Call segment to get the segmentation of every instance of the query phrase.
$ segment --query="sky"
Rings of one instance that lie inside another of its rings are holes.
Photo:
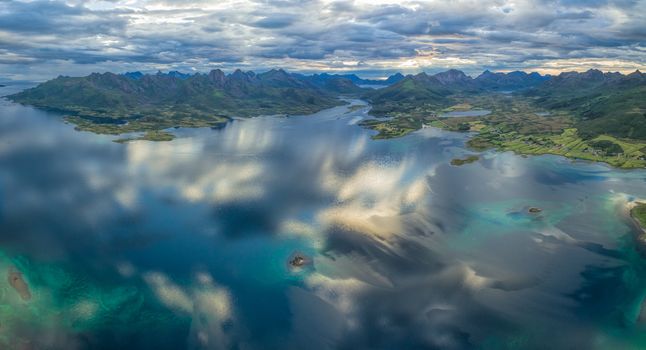
[[[93,72],[162,71],[204,72],[218,68],[228,72],[237,69],[260,71],[277,68],[306,73],[320,72],[355,73],[364,77],[379,78],[395,72],[414,73],[425,71],[431,73],[455,67],[475,76],[485,69],[496,71],[522,70],[553,74],[562,71],[596,69],[626,72],[646,69],[646,0],[499,0],[489,1],[467,0],[415,1],[360,0],[352,1],[306,0],[247,1],[231,0],[72,0],[34,1],[0,0],[0,81],[22,80],[41,81],[60,75],[80,76]]]

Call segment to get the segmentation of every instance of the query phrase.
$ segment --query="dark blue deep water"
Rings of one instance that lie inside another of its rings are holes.
[[[646,197],[646,171],[627,171],[551,156],[526,157],[490,151],[480,154],[480,161],[455,168],[450,160],[473,153],[463,146],[469,135],[425,129],[395,140],[371,140],[372,132],[355,125],[366,116],[367,107],[351,112],[343,106],[312,115],[287,118],[267,117],[233,121],[223,129],[176,129],[174,141],[113,143],[115,137],[76,131],[58,115],[1,101],[0,116],[0,348],[57,349],[642,349],[646,343],[646,312],[640,311],[646,292],[646,265],[635,247],[636,230],[626,213],[627,202]],[[9,273],[21,273],[32,297],[25,301],[8,281]],[[305,266],[294,268],[288,262],[297,254],[307,258]],[[528,207],[541,207],[541,213],[529,214]]]

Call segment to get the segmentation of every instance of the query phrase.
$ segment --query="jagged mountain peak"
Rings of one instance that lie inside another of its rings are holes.
[[[446,85],[449,84],[456,84],[467,83],[473,80],[463,72],[459,70],[455,69],[451,69],[444,72],[438,73],[432,76],[441,82],[441,83]]]

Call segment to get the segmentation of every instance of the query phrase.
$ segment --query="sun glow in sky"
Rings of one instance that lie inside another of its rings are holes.
[[[381,77],[397,71],[409,73],[460,68],[473,75],[485,69],[502,71],[531,70],[547,73],[594,68],[626,72],[646,68],[646,0],[598,0],[392,1],[358,0],[354,1],[300,0],[260,1],[81,0],[25,1],[12,0],[0,2],[0,77],[6,80],[44,80],[60,74],[81,75],[96,71],[162,70],[203,71],[218,68],[228,71],[238,68],[259,71],[277,67],[308,73],[322,71],[351,72],[368,77]]]

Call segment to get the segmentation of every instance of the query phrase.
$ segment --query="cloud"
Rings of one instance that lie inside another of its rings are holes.
[[[170,309],[182,315],[191,317],[191,325],[188,343],[190,349],[228,349],[232,347],[232,336],[239,330],[235,325],[235,318],[232,298],[229,291],[225,288],[217,285],[210,274],[206,272],[198,272],[195,277],[195,283],[190,286],[182,286],[176,283],[164,273],[158,272],[149,272],[144,274],[143,278],[161,303]]]
[[[354,115],[337,116],[326,111],[317,117],[259,118],[234,121],[221,130],[177,130],[181,137],[166,143],[135,142],[124,145],[109,142],[111,136],[81,134],[48,114],[20,106],[8,106],[0,123],[0,164],[3,195],[12,200],[1,210],[2,245],[23,247],[25,254],[40,251],[59,259],[65,251],[92,260],[85,271],[105,272],[108,265],[123,278],[128,303],[139,300],[138,291],[145,292],[146,304],[192,322],[176,344],[150,326],[144,335],[152,348],[182,348],[187,335],[189,348],[209,349],[300,348],[425,348],[464,349],[485,343],[489,338],[519,334],[512,324],[527,325],[548,314],[551,329],[570,330],[560,344],[575,342],[583,348],[596,337],[574,332],[572,318],[561,316],[565,306],[576,316],[576,306],[587,307],[591,301],[572,300],[569,293],[585,276],[583,268],[609,259],[595,260],[587,255],[594,249],[612,251],[599,243],[578,241],[585,232],[595,232],[596,222],[558,222],[525,216],[508,221],[526,198],[544,199],[546,212],[561,213],[563,193],[550,190],[556,181],[570,183],[567,197],[576,202],[582,188],[589,190],[588,176],[567,176],[571,169],[558,171],[507,153],[492,157],[486,153],[474,168],[452,168],[447,162],[460,151],[466,136],[425,129],[396,144],[370,141],[370,133],[347,125]],[[78,298],[66,311],[80,321],[104,310],[97,300],[122,300],[120,292],[96,299]],[[313,263],[300,271],[291,270],[286,261],[295,250],[302,251]],[[69,349],[43,333],[38,343]],[[118,306],[119,314],[142,315],[137,308]],[[164,235],[170,239],[152,247],[140,247]],[[139,251],[154,252],[160,259],[151,259]],[[50,332],[64,334],[65,329],[51,328]],[[249,196],[248,187],[261,189]]]
[[[62,34],[78,35],[80,31],[85,31],[85,34],[102,34],[117,33],[125,28],[127,20],[119,16],[102,16],[81,6],[70,6],[63,2],[49,1],[40,1],[28,2],[11,1],[2,3],[3,12],[0,16],[0,28],[12,32],[21,32],[45,35]],[[121,13],[117,11],[113,14]]]
[[[293,15],[285,14],[276,14],[272,16],[265,17],[253,23],[255,26],[263,28],[283,28],[289,26],[297,20],[297,16]]]
[[[240,68],[262,70],[277,66],[305,72],[326,70],[349,71],[374,75],[384,71],[401,70],[408,72],[456,67],[475,72],[485,68],[502,69],[542,69],[545,64],[571,58],[600,58],[628,63],[626,70],[644,67],[644,46],[646,26],[646,2],[633,0],[557,1],[532,0],[483,2],[470,0],[446,1],[366,1],[344,2],[322,0],[269,2],[251,1],[179,1],[143,0],[29,1],[10,0],[0,3],[0,73],[14,79],[45,79],[58,74],[74,74],[89,71],[138,69],[152,71],[160,69],[199,70]],[[345,63],[361,61],[361,66]],[[33,72],[24,72],[27,64]],[[428,60],[429,53],[435,60]]]

